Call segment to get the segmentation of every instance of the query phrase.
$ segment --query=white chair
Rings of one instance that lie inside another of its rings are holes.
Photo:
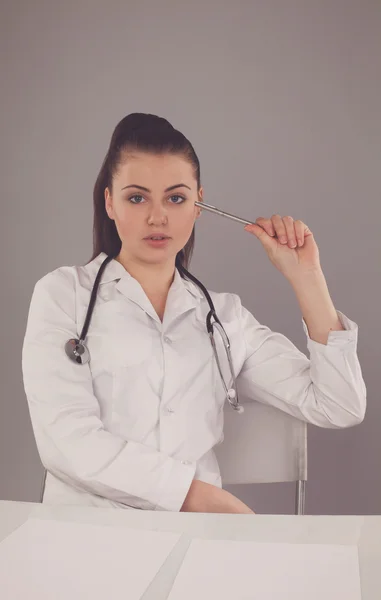
[[[295,508],[295,514],[303,516],[305,508],[305,489],[307,478],[307,424],[273,407],[246,400],[240,393],[240,401],[245,409],[244,414],[238,414],[226,403],[224,410],[224,439],[215,449],[221,473],[222,485],[231,484],[270,483],[296,481]]]

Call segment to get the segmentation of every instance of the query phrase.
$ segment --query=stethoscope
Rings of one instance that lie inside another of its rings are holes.
[[[226,397],[232,408],[240,413],[244,412],[244,407],[240,405],[238,398],[237,388],[230,348],[230,341],[216,313],[213,302],[207,290],[202,283],[191,274],[181,264],[177,267],[197,285],[201,288],[209,304],[210,310],[206,318],[206,325],[219,371],[220,377],[225,391]],[[104,270],[106,266],[114,257],[108,255],[101,265],[96,276],[92,290],[84,324],[79,339],[73,338],[67,341],[65,345],[65,352],[70,359],[80,365],[84,365],[90,361],[90,354],[85,342],[94,308],[99,284]],[[213,328],[217,329],[221,336],[227,356],[231,374],[232,383],[232,387],[228,388],[225,382],[217,352],[214,336]]]

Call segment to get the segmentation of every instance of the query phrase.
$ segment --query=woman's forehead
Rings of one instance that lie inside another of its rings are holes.
[[[157,155],[145,153],[136,153],[128,155],[119,167],[119,177],[128,177],[139,176],[148,178],[152,178],[165,180],[169,177],[171,178],[180,176],[189,178],[193,178],[193,172],[192,165],[182,156],[170,154],[163,154]],[[140,183],[136,181],[131,183]]]

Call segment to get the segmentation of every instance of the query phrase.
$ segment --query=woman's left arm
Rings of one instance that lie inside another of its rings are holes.
[[[294,416],[323,427],[347,427],[362,422],[366,407],[366,389],[357,355],[357,325],[334,307],[319,260],[319,251],[311,231],[305,224],[288,217],[273,216],[269,219],[259,218],[256,224],[244,226],[246,230],[254,234],[262,243],[271,261],[290,283],[296,295],[302,314],[304,328],[310,353],[310,361],[284,336],[260,324],[246,308],[239,306],[239,316],[247,346],[247,357],[238,378],[240,390],[249,398],[270,404]]]
[[[245,230],[255,235],[261,242],[269,258],[274,265],[286,278],[293,288],[311,339],[323,344],[327,343],[329,331],[339,331],[344,329],[333,304],[320,263],[318,246],[310,229],[300,220],[295,221],[291,216],[282,217],[275,213],[271,218],[258,217],[255,224],[245,226]]]
[[[326,346],[330,331],[340,331],[344,330],[329,293],[328,287],[323,273],[321,270],[312,272],[300,280],[296,279],[290,283],[293,288],[305,322],[308,329],[309,338]]]

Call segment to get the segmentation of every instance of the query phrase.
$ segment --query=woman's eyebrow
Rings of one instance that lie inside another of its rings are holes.
[[[145,187],[133,184],[130,185],[128,185],[122,188],[121,191],[127,188],[131,188],[132,187],[140,189],[149,193],[152,191]],[[166,192],[168,192],[179,187],[185,187],[191,190],[191,188],[185,184],[181,183],[182,184],[178,184],[171,186],[164,190]]]

